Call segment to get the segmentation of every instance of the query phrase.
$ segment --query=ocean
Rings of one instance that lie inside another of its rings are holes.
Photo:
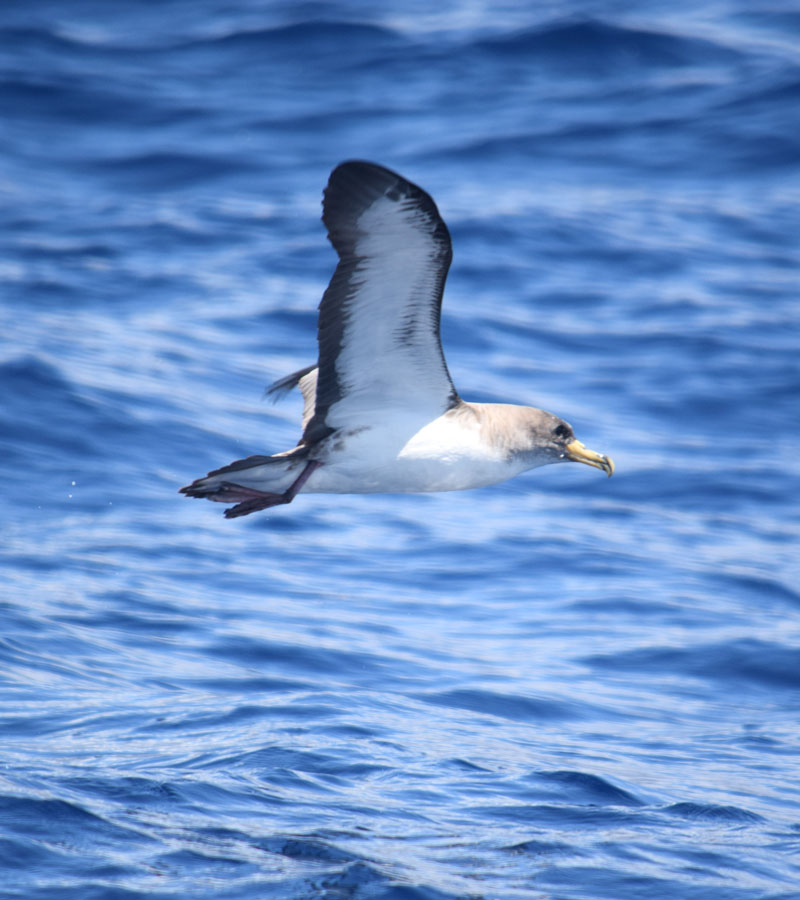
[[[157,3],[46,0],[0,5],[0,898],[35,900],[799,900],[800,868],[800,9],[790,2],[500,2],[173,0]],[[585,466],[547,466],[501,485],[461,494],[301,495],[290,505],[229,522],[218,505],[180,497],[178,487],[238,457],[288,450],[299,437],[300,396],[270,405],[264,387],[316,359],[316,308],[336,261],[319,219],[321,191],[333,166],[353,157],[395,168],[432,194],[453,235],[454,259],[443,305],[443,343],[454,382],[465,399],[541,405],[570,421],[582,441],[616,461],[613,479]]]

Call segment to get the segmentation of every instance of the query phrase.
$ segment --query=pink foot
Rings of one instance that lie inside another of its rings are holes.
[[[277,494],[265,493],[261,498],[253,498],[240,503],[226,510],[224,514],[226,518],[233,518],[249,514],[250,513],[280,505],[290,503],[292,498],[288,498],[283,494]]]
[[[262,500],[267,501],[280,502],[280,498],[284,497],[283,493],[265,492],[228,482],[224,482],[218,486],[213,494],[206,495],[208,499],[215,502],[228,503],[239,501],[258,501]]]
[[[322,464],[318,461],[312,461],[307,463],[300,475],[285,492],[280,494],[269,492],[264,492],[231,483],[223,483],[219,492],[209,499],[221,502],[230,502],[236,500],[243,501],[225,511],[225,518],[233,518],[276,506],[290,503],[308,479],[315,469]]]

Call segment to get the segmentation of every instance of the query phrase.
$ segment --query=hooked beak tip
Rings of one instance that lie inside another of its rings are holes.
[[[579,441],[576,439],[566,445],[566,458],[572,461],[578,462],[601,469],[610,477],[615,472],[615,467],[612,459],[587,448]]]

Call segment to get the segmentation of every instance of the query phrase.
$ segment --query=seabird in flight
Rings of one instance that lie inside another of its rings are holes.
[[[575,436],[571,426],[550,412],[527,406],[462,401],[449,375],[440,340],[440,314],[443,290],[452,255],[449,232],[429,194],[385,167],[362,161],[347,161],[334,168],[324,193],[322,220],[340,260],[318,309],[318,362],[275,383],[268,391],[277,395],[298,386],[305,399],[301,439],[295,448],[269,456],[257,455],[233,462],[180,489],[184,495],[235,504],[224,513],[229,519],[290,502],[299,493],[383,493],[464,490],[502,482],[527,470],[552,463],[576,461],[613,473],[612,459],[586,448]]]

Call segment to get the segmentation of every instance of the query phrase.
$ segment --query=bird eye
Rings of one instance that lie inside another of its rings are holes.
[[[570,428],[564,423],[559,423],[553,431],[553,435],[557,438],[566,438],[570,433]]]

